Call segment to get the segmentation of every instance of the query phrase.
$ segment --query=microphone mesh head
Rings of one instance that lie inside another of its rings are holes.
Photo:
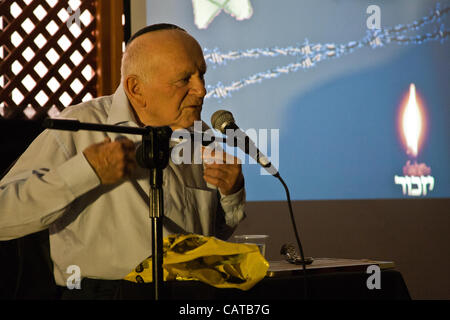
[[[217,110],[211,117],[211,123],[213,128],[224,134],[225,134],[225,129],[226,125],[230,123],[234,123],[235,121],[231,112],[224,110]]]

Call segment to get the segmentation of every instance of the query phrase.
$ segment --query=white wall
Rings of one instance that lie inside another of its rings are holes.
[[[146,26],[147,25],[146,20],[146,0],[130,0],[130,4],[131,26],[131,35],[133,34],[140,29]]]

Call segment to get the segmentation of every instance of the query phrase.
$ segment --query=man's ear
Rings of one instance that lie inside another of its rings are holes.
[[[127,76],[123,84],[124,89],[128,98],[129,99],[131,104],[136,111],[145,107],[145,99],[143,95],[143,91],[142,84],[140,80],[137,76],[133,75],[128,75],[130,76]]]

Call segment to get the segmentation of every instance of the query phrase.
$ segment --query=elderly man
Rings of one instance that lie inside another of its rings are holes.
[[[56,284],[64,287],[75,265],[79,269],[83,278],[111,280],[122,279],[151,253],[151,228],[148,213],[148,172],[135,164],[135,144],[141,140],[139,136],[119,137],[115,134],[90,131],[75,132],[46,130],[34,141],[0,183],[0,240],[13,239],[48,228],[50,236],[50,248]],[[141,29],[128,43],[122,62],[122,81],[115,94],[66,108],[61,114],[62,118],[73,118],[85,122],[132,126],[170,126],[173,130],[192,126],[200,118],[205,90],[204,77],[206,66],[201,48],[195,39],[182,29],[174,25],[158,24]],[[189,232],[222,237],[230,234],[244,216],[245,193],[243,175],[239,164],[187,164],[175,165],[171,160],[164,172],[163,182],[165,211],[164,234]]]

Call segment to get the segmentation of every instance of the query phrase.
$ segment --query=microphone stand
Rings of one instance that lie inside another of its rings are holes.
[[[49,129],[65,130],[74,131],[83,130],[142,135],[142,144],[136,149],[136,160],[141,167],[149,169],[150,194],[149,197],[149,216],[152,221],[152,275],[154,287],[154,296],[155,300],[160,300],[163,287],[163,231],[162,227],[163,223],[164,211],[163,191],[162,187],[163,181],[163,169],[168,166],[169,158],[169,142],[172,132],[171,127],[152,127],[148,126],[144,128],[88,123],[83,123],[76,120],[54,119],[47,118],[43,121],[42,126]]]
[[[150,170],[149,183],[150,181],[150,193],[149,214],[152,221],[152,275],[154,286],[155,300],[159,300],[161,296],[163,281],[163,270],[162,266],[163,258],[163,224],[164,210],[163,191],[162,187],[163,181],[163,170],[167,165],[169,161],[169,142],[172,131],[169,127],[145,127],[150,131],[142,137],[142,145],[136,150],[136,159],[139,165]]]

